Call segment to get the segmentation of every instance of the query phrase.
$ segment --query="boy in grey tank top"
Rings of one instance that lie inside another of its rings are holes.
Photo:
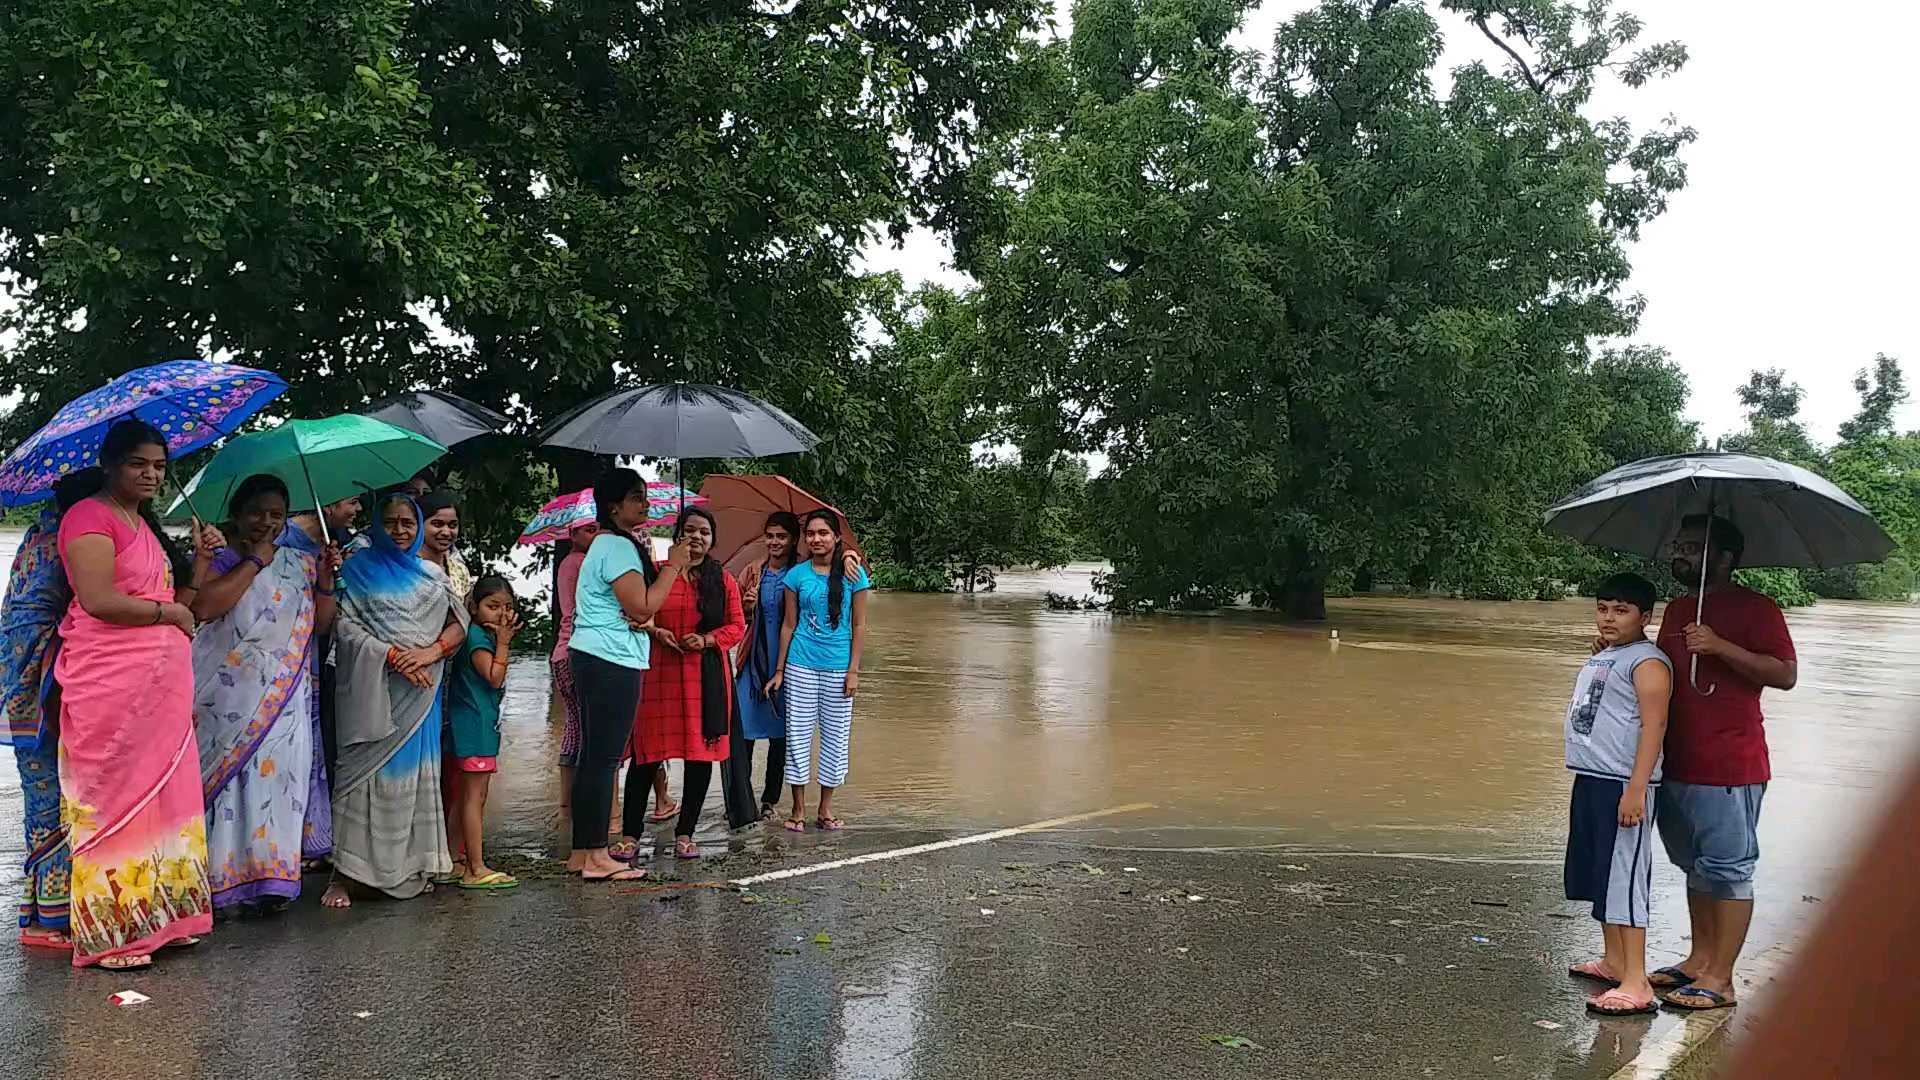
[[[1588,1009],[1608,1016],[1656,1012],[1658,1005],[1645,965],[1654,824],[1654,788],[1658,786],[1672,680],[1670,660],[1645,634],[1657,599],[1653,585],[1635,574],[1618,574],[1604,580],[1596,591],[1596,638],[1593,654],[1579,673],[1565,720],[1566,765],[1574,774],[1565,869],[1566,898],[1592,902],[1594,918],[1603,924],[1604,957],[1572,967],[1570,973],[1610,987],[1588,1002]]]

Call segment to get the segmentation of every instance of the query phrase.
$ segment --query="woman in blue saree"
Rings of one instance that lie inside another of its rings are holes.
[[[333,799],[333,862],[338,875],[402,900],[427,892],[433,879],[452,872],[441,793],[441,680],[447,660],[465,639],[468,616],[465,606],[454,602],[444,571],[419,557],[424,529],[419,507],[407,496],[391,496],[376,506],[377,525],[341,568],[336,625],[338,763]],[[351,899],[338,876],[321,900],[326,907],[345,908]]]
[[[74,503],[99,491],[103,479],[96,467],[69,475],[56,486],[56,505],[29,527],[17,547],[0,612],[0,743],[12,744],[24,798],[25,855],[19,920],[22,945],[69,949],[70,863],[66,829],[61,820],[58,769],[58,706],[50,701],[54,661],[59,645],[57,629],[73,597],[57,549],[59,517]]]
[[[274,911],[297,897],[301,886],[301,853],[313,775],[315,683],[311,676],[314,642],[331,627],[336,612],[332,584],[338,553],[315,543],[302,529],[287,523],[288,493],[284,482],[266,474],[244,480],[231,497],[228,544],[214,556],[212,575],[191,606],[202,624],[193,642],[194,718],[207,820],[210,888],[215,909],[244,904]]]

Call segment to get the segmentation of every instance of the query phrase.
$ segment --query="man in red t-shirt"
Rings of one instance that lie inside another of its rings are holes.
[[[1657,643],[1674,663],[1675,681],[1665,748],[1665,779],[1656,804],[1657,824],[1671,861],[1687,873],[1693,948],[1687,958],[1650,975],[1653,986],[1672,988],[1665,1001],[1687,1009],[1716,1009],[1734,1006],[1733,967],[1744,944],[1752,914],[1754,869],[1758,858],[1757,821],[1770,770],[1760,699],[1762,688],[1792,689],[1797,680],[1797,657],[1782,612],[1770,598],[1732,583],[1745,541],[1728,520],[1696,515],[1685,518],[1671,549],[1673,575],[1691,588],[1701,580],[1702,560],[1707,563],[1706,616],[1699,620],[1700,597],[1693,593],[1670,602],[1663,616]],[[1697,657],[1697,691],[1687,675]]]

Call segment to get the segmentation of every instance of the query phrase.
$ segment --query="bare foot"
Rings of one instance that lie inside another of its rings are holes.
[[[97,962],[97,966],[111,971],[126,971],[144,969],[152,966],[152,956],[143,954],[141,955],[125,955],[105,957]]]
[[[329,884],[320,901],[323,907],[334,909],[345,909],[351,907],[351,900],[347,889],[344,883],[336,881]]]

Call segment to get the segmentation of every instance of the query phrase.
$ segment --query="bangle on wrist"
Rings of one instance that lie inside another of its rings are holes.
[[[335,589],[331,588],[316,586],[315,591],[318,596],[332,598],[336,593]]]
[[[249,553],[242,558],[242,563],[250,563],[255,567],[257,571],[263,571],[267,569],[267,563],[261,559],[256,555]]]
[[[158,625],[163,621],[164,615],[164,605],[158,601],[154,601],[155,609],[153,620],[149,625]]]

